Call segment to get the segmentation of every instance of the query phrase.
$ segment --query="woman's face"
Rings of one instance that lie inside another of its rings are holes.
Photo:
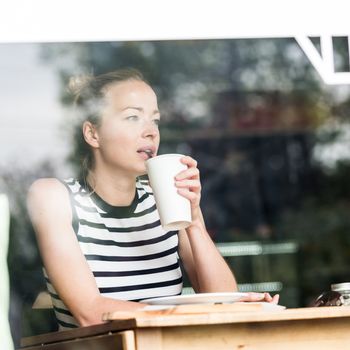
[[[105,96],[105,104],[103,108],[100,126],[97,128],[98,140],[97,156],[102,163],[114,170],[117,170],[135,176],[141,175],[146,173],[145,161],[157,154],[160,139],[158,126],[160,118],[160,114],[158,110],[157,98],[151,87],[142,81],[132,80],[114,84],[108,87]],[[95,162],[97,167],[100,162]]]

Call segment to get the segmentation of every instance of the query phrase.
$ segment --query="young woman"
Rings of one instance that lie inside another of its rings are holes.
[[[136,310],[145,306],[140,300],[153,297],[171,296],[181,294],[182,286],[182,275],[179,263],[180,259],[195,292],[232,292],[238,290],[235,278],[206,231],[200,208],[201,185],[197,162],[187,155],[181,159],[188,168],[177,175],[174,180],[180,194],[191,201],[192,223],[186,230],[166,232],[162,229],[151,188],[147,182],[138,178],[146,173],[145,161],[157,154],[160,138],[158,126],[160,119],[156,94],[139,72],[131,69],[125,69],[82,80],[76,94],[76,102],[86,118],[82,123],[82,135],[88,147],[81,178],[62,181],[52,178],[39,179],[31,186],[28,196],[28,209],[36,234],[45,269],[47,284],[53,303],[60,329],[101,323],[102,314],[114,310]],[[272,297],[266,293],[259,294],[251,293],[247,300],[261,300],[277,302],[278,296]]]

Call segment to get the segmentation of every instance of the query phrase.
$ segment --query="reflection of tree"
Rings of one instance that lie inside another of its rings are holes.
[[[213,114],[217,117],[213,120],[212,127],[226,131],[216,143],[216,157],[226,161],[221,163],[220,172],[213,171],[213,175],[208,174],[205,180],[211,190],[208,194],[208,207],[221,207],[222,215],[228,219],[222,227],[217,225],[217,229],[232,228],[252,234],[261,232],[264,237],[267,233],[266,228],[274,226],[275,221],[284,210],[296,205],[306,190],[310,190],[310,174],[311,152],[313,145],[313,130],[325,120],[328,111],[325,107],[324,98],[307,95],[306,91],[295,91],[287,93],[282,93],[278,91],[246,91],[228,90],[217,95],[216,102],[213,106]],[[232,240],[238,234],[228,235],[227,239]],[[213,140],[209,138],[206,142],[210,144]]]
[[[300,90],[306,95],[305,99],[317,98],[323,94],[319,79],[306,58],[293,39],[274,39],[254,40],[243,40],[153,41],[143,42],[122,42],[54,44],[44,44],[42,52],[47,62],[56,66],[62,82],[67,83],[68,77],[84,72],[100,73],[127,66],[133,66],[143,71],[157,91],[163,116],[163,140],[170,134],[177,130],[181,138],[183,131],[190,127],[201,128],[208,124],[214,124],[217,116],[211,113],[211,106],[219,92],[232,90],[245,92],[254,91],[280,91],[286,94],[293,90]],[[63,104],[69,104],[71,100],[62,84],[61,99]],[[254,103],[252,94],[249,98]]]
[[[302,277],[304,302],[334,282],[350,280],[347,270],[350,264],[349,249],[349,163],[338,163],[330,172],[312,158],[315,145],[326,145],[339,139],[339,133],[323,133],[321,138],[313,133],[316,128],[333,118],[343,123],[347,123],[350,113],[350,92],[344,88],[326,89],[293,39],[210,40],[188,41],[72,43],[43,45],[42,55],[47,64],[55,66],[61,79],[61,103],[68,106],[72,101],[65,88],[69,76],[85,72],[100,73],[127,66],[139,68],[157,89],[163,118],[161,151],[191,153],[199,162],[203,185],[202,204],[208,227],[217,240],[248,239],[260,231],[261,237],[272,228],[276,238],[291,238],[303,243],[302,263],[304,267]],[[46,164],[24,172],[18,168],[9,168],[0,172],[0,190],[10,196],[12,207],[11,233],[9,252],[9,262],[11,282],[11,323],[17,345],[19,337],[50,330],[46,319],[36,312],[30,318],[23,317],[21,330],[21,314],[29,310],[36,295],[43,285],[41,266],[34,235],[25,211],[25,197],[28,186],[35,178],[55,175],[54,165]],[[72,132],[73,145],[70,160],[77,166],[80,145]],[[66,119],[64,127],[69,130],[73,120]],[[339,93],[340,99],[333,92]]]
[[[235,239],[231,234],[225,238],[223,232],[233,230],[249,233],[258,232],[260,227],[274,226],[285,211],[298,212],[303,198],[306,194],[325,190],[314,186],[312,150],[318,139],[314,137],[314,130],[332,117],[330,112],[337,110],[340,115],[350,110],[345,101],[340,105],[321,83],[316,73],[293,39],[248,40],[220,40],[99,43],[50,44],[43,47],[43,54],[50,63],[55,65],[64,82],[68,76],[81,72],[100,73],[126,66],[133,66],[142,70],[158,91],[163,116],[161,152],[181,151],[189,153],[198,159],[202,171],[203,193],[203,209],[207,217],[208,225],[214,233],[221,234],[218,239]],[[66,91],[62,88],[62,103],[70,102]],[[81,145],[75,144],[74,156]],[[278,238],[283,233],[275,231]]]
[[[287,91],[308,88],[308,95],[318,95],[321,89],[319,81],[308,61],[303,55],[293,39],[251,40],[219,40],[177,41],[107,43],[52,44],[43,46],[43,56],[50,62],[55,64],[63,81],[67,81],[68,76],[82,72],[93,72],[97,74],[121,67],[132,66],[141,69],[156,88],[159,96],[167,112],[178,112],[185,113],[187,119],[195,117],[205,117],[206,106],[210,103],[216,92],[226,89],[249,90],[276,90]],[[62,103],[67,103],[68,99],[66,91],[62,89]],[[192,108],[193,104],[200,110]]]
[[[313,174],[313,191],[304,196],[298,206],[297,210],[288,210],[284,212],[276,226],[279,231],[284,237],[296,239],[303,247],[301,259],[302,263],[301,278],[302,288],[306,304],[323,290],[329,289],[331,284],[350,280],[349,268],[350,264],[350,214],[350,188],[348,184],[350,173],[350,162],[338,162],[332,173],[325,172],[319,167],[315,168]]]
[[[83,72],[100,73],[127,66],[139,68],[157,89],[163,118],[161,152],[183,152],[191,154],[197,158],[201,167],[203,187],[203,207],[209,227],[218,240],[237,238],[238,232],[244,232],[245,238],[261,231],[263,237],[271,228],[275,233],[275,238],[286,237],[301,239],[297,233],[297,222],[313,222],[308,232],[302,231],[304,236],[312,242],[315,237],[309,233],[319,231],[320,222],[316,219],[319,212],[325,218],[331,218],[337,211],[337,205],[327,205],[325,209],[318,198],[320,194],[334,190],[329,188],[331,179],[326,176],[322,186],[315,180],[323,178],[323,168],[312,159],[314,145],[321,142],[314,132],[318,127],[335,116],[342,121],[346,120],[350,110],[349,93],[344,93],[341,101],[322,85],[318,76],[293,39],[274,39],[250,40],[221,40],[100,43],[47,44],[43,47],[43,55],[48,63],[55,65],[64,84],[71,75]],[[74,138],[71,160],[76,164],[78,151],[81,146]],[[72,102],[62,84],[61,95],[62,103],[66,105]],[[319,249],[315,254],[315,267],[322,253]],[[340,188],[347,185],[339,178],[335,179]],[[311,205],[304,203],[307,196],[312,197]],[[336,201],[344,200],[345,194],[337,196]],[[343,217],[339,216],[339,222],[343,222]]]

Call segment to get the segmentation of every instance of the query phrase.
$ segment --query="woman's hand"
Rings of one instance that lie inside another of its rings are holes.
[[[263,293],[249,292],[246,296],[240,299],[240,301],[249,302],[268,302],[276,304],[278,304],[279,299],[279,295],[277,294],[272,297],[269,293]]]
[[[200,207],[199,207],[201,195],[201,190],[200,175],[199,170],[197,167],[197,161],[189,156],[185,156],[181,158],[181,162],[189,167],[176,175],[175,180],[175,185],[178,189],[178,193],[189,200],[191,204],[192,222],[194,222],[200,219]]]

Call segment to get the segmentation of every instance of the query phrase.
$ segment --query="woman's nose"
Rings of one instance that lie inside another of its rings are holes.
[[[145,137],[152,137],[152,138],[156,137],[159,133],[158,126],[152,121],[150,122],[146,122],[144,126],[143,135]]]

